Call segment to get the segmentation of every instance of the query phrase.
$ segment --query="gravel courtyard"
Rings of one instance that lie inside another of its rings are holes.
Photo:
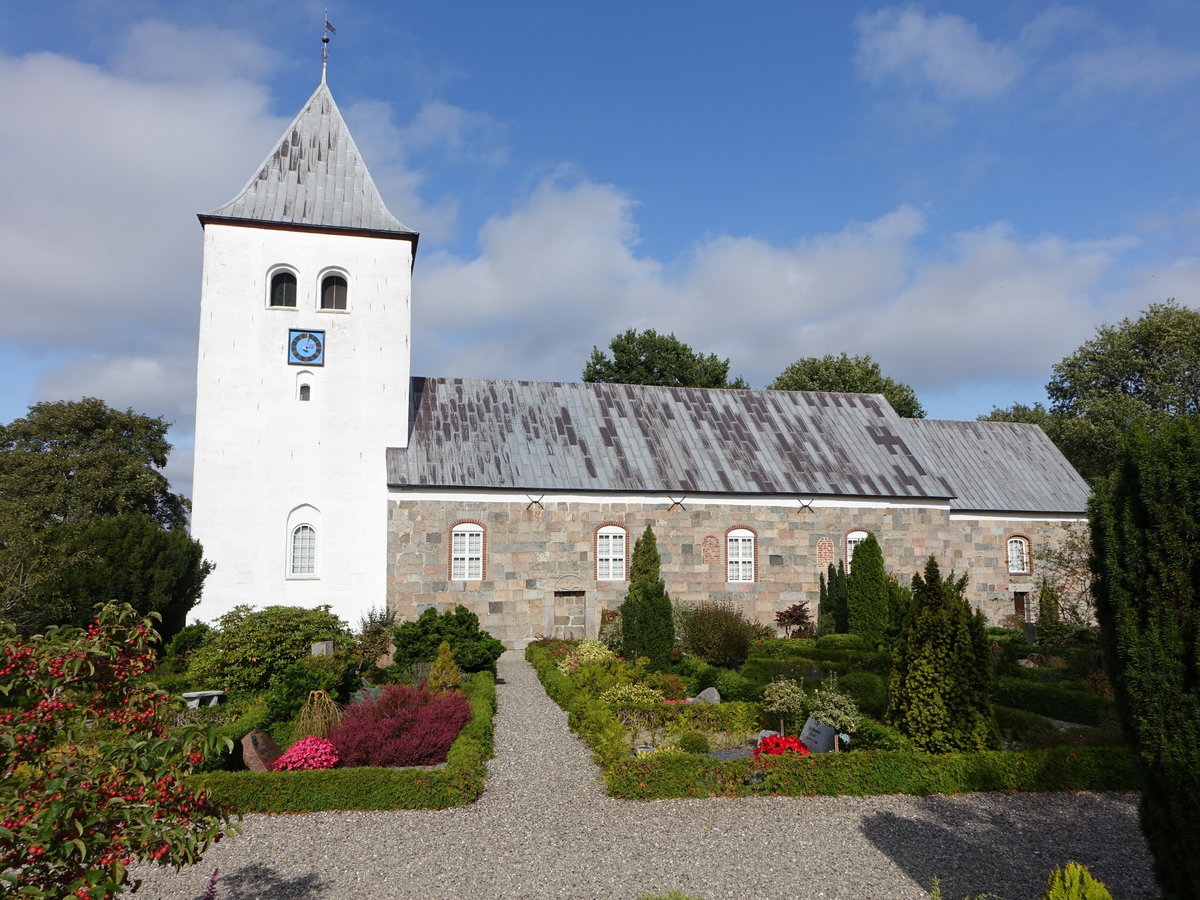
[[[1118,900],[1156,897],[1150,856],[1139,831],[1134,794],[972,794],[955,796],[842,798],[754,798],[629,802],[606,798],[588,750],[568,731],[565,715],[546,695],[523,657],[509,651],[499,661],[496,749],[483,798],[468,808],[441,811],[335,812],[283,816],[247,815],[242,836],[224,840],[197,866],[179,872],[141,865],[134,872],[145,880],[138,897],[191,900],[202,893],[214,868],[219,869],[218,896],[222,900],[282,900],[286,898],[622,898],[626,900],[676,890],[706,899],[789,897],[901,900],[927,897],[935,876],[940,878],[945,900],[988,891],[1007,900],[1040,899],[1049,870],[1071,859],[1086,864]]]

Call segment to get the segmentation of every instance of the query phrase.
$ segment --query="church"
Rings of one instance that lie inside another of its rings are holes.
[[[464,604],[508,647],[521,648],[540,635],[596,636],[602,612],[624,600],[632,545],[648,525],[656,533],[666,587],[676,601],[722,600],[738,604],[752,619],[772,624],[776,612],[805,601],[816,617],[819,576],[873,532],[888,567],[905,582],[932,553],[944,569],[969,574],[969,598],[993,622],[1022,613],[1037,583],[1039,554],[1062,538],[1064,526],[1085,520],[1088,487],[1039,427],[1023,424],[902,419],[880,395],[415,377],[410,373],[412,277],[419,237],[386,208],[324,78],[240,194],[201,218],[203,238],[192,531],[216,566],[192,617],[212,621],[239,604],[328,605],[353,627],[367,610],[388,606],[403,619]]]

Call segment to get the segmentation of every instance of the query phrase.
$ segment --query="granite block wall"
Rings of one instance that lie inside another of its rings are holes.
[[[537,636],[596,636],[601,610],[620,606],[628,583],[596,580],[595,535],[600,525],[619,524],[628,530],[628,555],[647,524],[655,531],[667,589],[676,601],[726,600],[741,604],[750,617],[771,624],[776,612],[805,601],[816,618],[820,578],[829,562],[844,557],[846,534],[859,529],[876,533],[889,570],[906,583],[932,552],[942,567],[970,575],[969,597],[995,624],[1014,611],[1014,593],[1034,591],[1039,547],[1058,540],[1062,524],[1010,519],[952,519],[947,508],[744,507],[727,505],[554,502],[425,501],[399,498],[389,501],[387,593],[389,606],[406,619],[432,606],[444,611],[462,603],[478,615],[482,625],[512,648],[522,648]],[[450,528],[463,520],[480,523],[486,528],[486,555],[483,581],[451,581],[449,574]],[[748,528],[756,534],[756,580],[752,583],[726,582],[725,535],[731,528]],[[1032,546],[1033,572],[1026,576],[1008,575],[1006,545],[1010,535],[1027,536]]]

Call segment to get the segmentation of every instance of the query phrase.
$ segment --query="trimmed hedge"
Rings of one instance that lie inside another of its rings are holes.
[[[605,773],[606,786],[613,797],[641,800],[696,797],[765,795],[810,796],[959,793],[973,791],[1137,790],[1141,787],[1134,757],[1122,748],[1057,748],[1022,752],[984,751],[975,753],[929,754],[913,751],[868,751],[801,756],[787,755],[721,762],[682,755],[666,755],[624,760]]]
[[[439,809],[465,805],[476,800],[483,790],[486,774],[485,765],[493,750],[493,718],[496,707],[495,680],[490,671],[465,676],[462,687],[472,706],[472,717],[453,743],[443,770],[376,768],[371,767],[263,773],[251,772],[218,772],[192,776],[187,780],[192,789],[205,791],[217,801],[233,806],[238,813],[264,812],[279,813],[349,810]]]
[[[1078,690],[1070,690],[1015,677],[996,677],[993,684],[993,699],[998,704],[1037,713],[1047,717],[1082,725],[1107,726],[1116,723],[1115,708],[1112,699],[1093,696]]]
[[[625,799],[649,799],[765,795],[830,795],[925,794],[1001,790],[1038,791],[1085,790],[1136,790],[1141,787],[1134,759],[1124,748],[1063,747],[1026,751],[987,751],[976,753],[928,754],[905,748],[907,740],[892,728],[866,720],[860,736],[860,745],[889,748],[793,757],[787,755],[722,761],[690,754],[658,754],[631,759],[624,729],[606,705],[589,701],[554,664],[548,650],[531,644],[525,652],[551,698],[568,711],[572,729],[590,746],[612,796]]]

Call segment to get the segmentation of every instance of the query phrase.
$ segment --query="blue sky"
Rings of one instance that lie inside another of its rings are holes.
[[[413,374],[575,380],[590,350],[630,326],[674,333],[697,349],[731,358],[731,371],[762,387],[795,359],[832,352],[871,353],[889,375],[912,384],[932,417],[972,418],[995,407],[1040,399],[1052,365],[1107,323],[1169,298],[1199,307],[1200,20],[1193,2],[842,4],[676,2],[484,3],[334,3],[329,83],[392,213],[422,234],[414,284]],[[172,478],[189,489],[201,232],[194,216],[232,198],[319,81],[322,2],[91,2],[28,4],[7,10],[0,75],[7,97],[0,123],[0,290],[5,312],[0,339],[0,420],[9,421],[37,400],[95,396],[174,420]]]

